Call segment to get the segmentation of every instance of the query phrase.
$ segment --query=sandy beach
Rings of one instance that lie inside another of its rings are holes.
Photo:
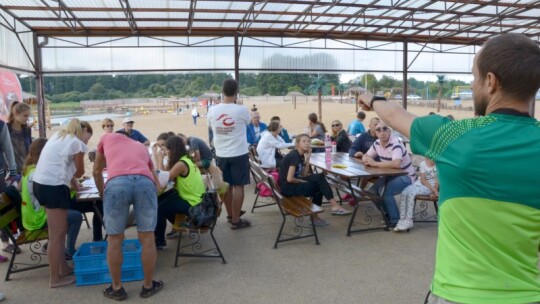
[[[305,98],[298,98],[295,110],[291,100],[284,101],[283,97],[274,97],[267,101],[266,97],[244,99],[244,105],[249,109],[255,104],[261,115],[261,121],[267,123],[271,117],[276,115],[281,117],[282,124],[291,135],[304,132],[308,122],[307,117],[309,113],[313,112],[317,113],[317,105],[313,97]],[[183,111],[183,115],[176,115],[172,113],[152,113],[145,115],[131,115],[135,122],[134,127],[145,135],[150,141],[154,141],[160,133],[171,131],[177,133],[183,133],[189,136],[196,136],[208,141],[206,114],[206,108],[199,108],[200,117],[195,127],[189,111]],[[355,105],[350,103],[345,104],[325,102],[322,106],[323,110],[323,121],[329,130],[332,120],[339,119],[346,127],[355,117]],[[90,149],[94,149],[103,133],[100,121],[90,121],[94,129],[94,134],[88,145]],[[441,109],[440,115],[452,115],[457,119],[461,119],[473,117],[473,111]],[[408,110],[420,116],[436,111],[436,108],[410,104]],[[115,123],[115,129],[122,128],[122,117],[111,117]],[[373,112],[367,112],[367,117],[364,124],[367,128],[370,119],[377,114]],[[91,175],[91,163],[86,161],[86,175]],[[61,127],[57,126],[47,131],[47,138]],[[462,106],[469,106],[473,103],[469,101]],[[33,136],[38,136],[35,130]]]

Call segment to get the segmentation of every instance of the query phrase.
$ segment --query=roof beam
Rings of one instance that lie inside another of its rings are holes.
[[[259,3],[253,2],[249,9],[245,12],[244,16],[239,24],[237,28],[237,30],[241,35],[245,35],[249,29],[249,28],[253,23],[262,11],[266,6],[268,1],[263,1]],[[260,10],[259,8],[255,14],[255,9],[257,5],[261,5]]]
[[[126,17],[128,23],[131,29],[132,34],[133,33],[137,33],[137,25],[131,9],[131,7],[129,3],[129,0],[119,0],[121,6]]]
[[[46,0],[40,0],[54,15],[58,17],[59,21],[63,22],[73,33],[77,33],[81,31],[77,27],[77,23],[83,31],[86,31],[84,26],[63,2],[62,0],[52,0],[58,3],[58,13],[56,9],[50,6]],[[69,14],[74,21],[68,20],[61,14],[65,14],[66,18]]]
[[[197,4],[197,0],[191,0],[190,2],[190,6],[188,20],[188,34],[191,34],[193,25],[194,18],[196,6]]]

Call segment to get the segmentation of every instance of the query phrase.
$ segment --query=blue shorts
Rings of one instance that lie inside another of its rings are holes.
[[[104,192],[103,200],[104,214],[104,223],[107,234],[113,235],[122,234],[125,230],[128,219],[129,209],[131,203],[134,207],[135,216],[138,232],[154,232],[157,222],[157,191],[154,182],[146,176],[142,175],[125,175],[112,178],[107,183]]]
[[[223,174],[223,180],[228,183],[232,186],[241,186],[250,184],[249,169],[249,158],[248,154],[244,154],[239,156],[226,158],[224,157],[216,157],[218,167],[222,170]]]

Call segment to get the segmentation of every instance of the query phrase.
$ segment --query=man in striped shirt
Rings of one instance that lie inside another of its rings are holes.
[[[398,194],[415,180],[415,171],[412,165],[411,160],[405,146],[401,143],[397,137],[391,136],[391,129],[384,122],[380,122],[376,127],[375,131],[378,138],[367,152],[362,159],[365,165],[374,167],[402,169],[408,173],[407,175],[390,177],[381,177],[370,190],[379,194],[384,187],[385,189],[383,195],[383,203],[389,218],[389,228],[394,228],[400,217],[398,208],[394,196]],[[378,156],[380,161],[374,160]]]

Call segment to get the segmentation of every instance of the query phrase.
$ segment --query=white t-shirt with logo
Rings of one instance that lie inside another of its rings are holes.
[[[63,138],[59,138],[57,132],[48,140],[42,151],[34,173],[34,182],[44,185],[54,186],[65,185],[69,187],[72,178],[76,171],[74,160],[74,155],[82,152],[85,153],[88,151],[86,144],[73,135],[67,135]]]
[[[247,126],[250,122],[251,118],[247,108],[241,105],[225,103],[221,103],[210,108],[210,109],[207,115],[207,123],[212,129],[214,137],[213,140],[216,151],[216,155],[219,157],[234,157],[246,154],[248,153],[248,147],[246,131]]]

